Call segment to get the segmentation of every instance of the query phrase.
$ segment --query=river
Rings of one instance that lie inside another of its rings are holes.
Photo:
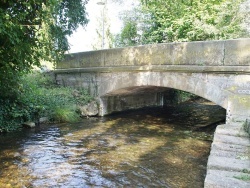
[[[17,132],[4,134],[0,135],[0,187],[15,187],[19,188],[28,187],[35,187],[40,188],[51,187],[78,187],[82,188],[89,187],[145,187],[196,188],[203,187],[206,170],[206,166],[215,126],[203,127],[203,126],[222,119],[225,117],[225,110],[205,100],[199,100],[184,103],[176,107],[143,109],[120,113],[104,117],[95,117],[87,119],[83,119],[82,122],[71,124],[64,124],[42,125],[34,129],[27,129]]]

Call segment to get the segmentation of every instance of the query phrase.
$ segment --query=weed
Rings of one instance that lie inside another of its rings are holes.
[[[243,171],[241,172],[246,173],[250,174],[250,170],[246,169],[241,170]]]
[[[234,178],[245,181],[250,181],[250,175],[246,174],[242,174],[238,176],[234,176]]]

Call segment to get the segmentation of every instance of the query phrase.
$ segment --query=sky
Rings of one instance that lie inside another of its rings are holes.
[[[97,19],[102,19],[102,12],[104,7],[105,6],[96,4],[102,0],[89,0],[88,4],[86,6],[86,10],[88,14],[89,21],[88,25],[84,28],[80,27],[77,30],[72,36],[68,38],[70,46],[71,49],[70,49],[69,53],[72,53],[85,51],[89,51],[94,50],[92,46],[96,40],[97,36],[96,30],[100,24],[100,20]],[[111,0],[107,0],[106,7],[108,15],[107,14],[110,24],[110,29],[112,34],[117,34],[121,30],[122,24],[121,20],[119,18],[119,13],[120,13],[124,10],[132,9],[131,8],[136,0],[128,0],[124,1],[124,4],[120,5],[119,3],[115,3]],[[103,28],[98,28],[101,29]]]

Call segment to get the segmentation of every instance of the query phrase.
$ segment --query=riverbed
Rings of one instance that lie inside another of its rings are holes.
[[[145,187],[194,188],[203,187],[206,173],[206,166],[215,127],[217,123],[225,118],[225,110],[205,100],[198,100],[184,103],[176,107],[152,108],[124,112],[104,117],[94,117],[82,120],[81,122],[72,124],[64,124],[42,125],[34,129],[27,129],[17,132],[0,135],[0,187],[35,187],[39,188],[50,187],[77,187],[81,188],[90,187]]]

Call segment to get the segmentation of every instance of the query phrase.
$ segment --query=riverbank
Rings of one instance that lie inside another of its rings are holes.
[[[250,186],[250,141],[249,134],[245,128],[247,127],[248,131],[250,126],[249,122],[247,126],[242,123],[230,123],[232,124],[219,125],[216,129],[210,153],[208,160],[207,169],[207,173],[205,181],[205,188],[249,188]]]

